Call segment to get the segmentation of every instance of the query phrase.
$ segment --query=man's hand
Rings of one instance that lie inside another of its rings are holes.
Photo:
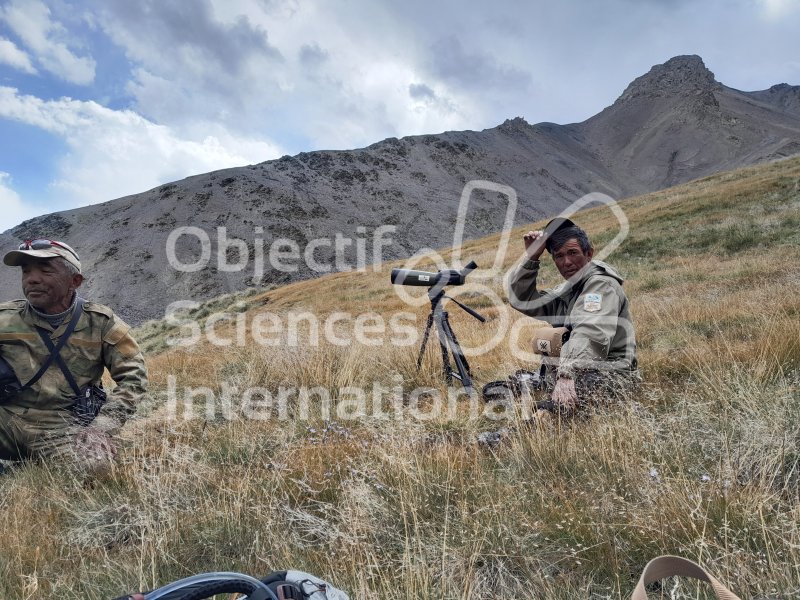
[[[90,426],[84,428],[78,432],[75,438],[78,453],[88,459],[99,461],[112,461],[116,455],[116,447],[108,434],[96,428]]]
[[[574,379],[563,377],[558,379],[554,387],[551,397],[554,404],[558,407],[560,412],[572,415],[575,411],[577,404],[577,396]]]
[[[526,252],[531,260],[539,260],[545,248],[545,243],[547,238],[542,230],[528,231],[523,237]]]

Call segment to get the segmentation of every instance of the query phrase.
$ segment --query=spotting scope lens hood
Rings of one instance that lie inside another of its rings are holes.
[[[420,286],[427,287],[453,285],[463,285],[468,274],[478,267],[474,261],[472,261],[460,271],[453,269],[447,269],[436,272],[430,272],[415,270],[394,268],[391,273],[391,283],[397,285]]]

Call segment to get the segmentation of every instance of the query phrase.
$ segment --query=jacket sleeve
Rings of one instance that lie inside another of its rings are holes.
[[[145,396],[147,389],[147,374],[144,359],[137,343],[130,333],[130,327],[115,315],[110,328],[103,334],[103,361],[116,385],[114,389],[109,393],[108,398],[94,422],[93,426],[110,434],[116,433],[135,410],[138,402]]]
[[[512,307],[526,315],[551,322],[565,313],[564,300],[558,295],[557,290],[541,291],[537,289],[537,280],[540,263],[538,260],[528,260],[515,267],[510,276],[508,290],[509,303]]]
[[[606,360],[617,329],[621,301],[616,282],[606,277],[591,277],[585,284],[568,318],[568,324],[571,328],[570,339],[563,345],[558,372],[560,377],[573,377],[581,370],[601,369]]]

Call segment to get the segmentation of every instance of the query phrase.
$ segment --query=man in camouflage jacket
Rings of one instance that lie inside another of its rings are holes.
[[[568,327],[571,336],[561,349],[551,401],[568,414],[598,395],[617,392],[638,380],[635,338],[628,300],[622,288],[623,279],[614,268],[604,262],[593,260],[594,250],[585,232],[570,220],[561,218],[550,221],[544,231],[531,231],[524,235],[526,260],[511,272],[509,298],[512,306],[525,314],[547,322],[553,327]],[[551,254],[559,272],[566,281],[555,289],[542,291],[537,288],[539,260],[545,248]]]
[[[30,457],[52,458],[63,457],[86,469],[108,466],[117,452],[112,437],[134,411],[137,403],[146,392],[147,378],[143,357],[129,327],[106,306],[88,301],[79,302],[76,290],[83,281],[80,260],[74,250],[64,243],[47,240],[37,240],[22,243],[18,250],[7,253],[4,258],[5,265],[21,267],[23,291],[27,299],[0,303],[0,356],[10,367],[23,387],[49,358],[50,352],[38,331],[45,331],[55,345],[67,328],[77,307],[83,305],[73,332],[60,350],[60,355],[80,390],[92,384],[99,385],[106,368],[116,385],[94,420],[87,425],[79,425],[71,412],[76,394],[59,366],[54,361],[37,382],[19,392],[0,399],[0,458],[14,460]]]

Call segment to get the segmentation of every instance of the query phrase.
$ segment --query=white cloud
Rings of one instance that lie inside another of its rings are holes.
[[[283,153],[278,147],[262,140],[232,135],[212,124],[208,124],[202,137],[190,139],[180,137],[169,127],[155,124],[132,111],[114,111],[98,104],[65,98],[49,101],[26,95],[21,95],[14,88],[0,87],[0,117],[12,119],[46,130],[63,138],[70,150],[59,163],[58,172],[51,185],[70,207],[91,204],[143,191],[161,184],[194,174],[276,158]]]
[[[758,2],[761,6],[765,18],[769,20],[778,20],[787,17],[793,12],[797,12],[798,8],[798,3],[794,0],[759,0]]]
[[[31,51],[38,64],[45,70],[66,81],[81,85],[91,84],[94,79],[96,62],[90,57],[81,57],[72,52],[68,46],[69,35],[66,29],[60,24],[51,20],[49,8],[39,0],[13,0],[0,9],[0,16]]]
[[[228,24],[217,20],[210,4],[204,0],[194,0],[191,5],[179,2],[146,3],[123,0],[109,0],[103,4],[97,19],[105,34],[123,49],[131,64],[132,78],[126,89],[136,100],[136,111],[156,121],[181,126],[196,120],[219,120],[242,130],[249,127],[257,113],[253,106],[270,107],[278,96],[276,77],[285,58],[271,43],[266,29],[255,25],[243,14]]]
[[[280,139],[293,151],[326,148],[350,148],[370,144],[385,137],[415,134],[495,124],[484,109],[489,102],[422,75],[415,47],[404,36],[379,25],[380,21],[395,23],[391,15],[372,18],[386,9],[368,4],[362,7],[368,14],[312,1],[294,5],[243,0],[220,2],[197,1],[188,15],[179,3],[146,4],[119,0],[105,1],[97,21],[107,36],[123,48],[133,66],[126,90],[135,98],[135,110],[155,121],[168,124],[183,133],[197,130],[194,121],[215,121],[231,131]],[[408,95],[409,85],[424,83],[437,93],[436,102],[422,102]]]
[[[36,74],[37,72],[32,64],[29,55],[21,50],[10,40],[0,38],[0,62],[8,65],[19,70],[29,74]]]
[[[4,172],[0,172],[0,206],[2,206],[2,211],[0,211],[0,232],[5,231],[38,214],[36,209],[24,203],[18,194],[11,186],[11,178],[9,174]]]

